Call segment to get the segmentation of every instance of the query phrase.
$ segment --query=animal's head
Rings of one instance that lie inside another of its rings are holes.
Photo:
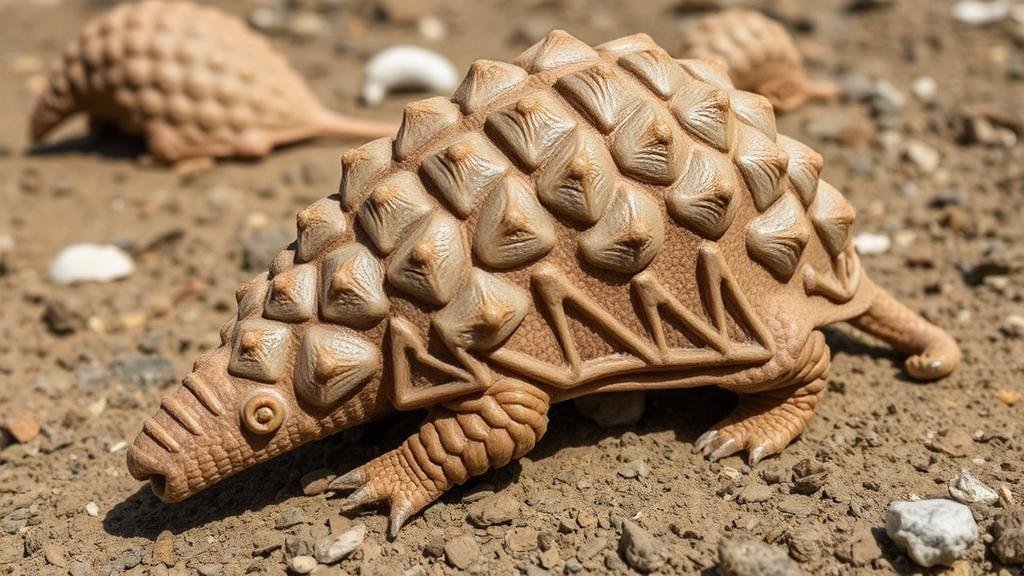
[[[128,467],[135,479],[149,480],[156,495],[166,502],[180,501],[232,474],[318,438],[378,418],[392,409],[388,394],[381,392],[382,354],[377,344],[381,326],[366,332],[340,325],[298,319],[305,311],[287,296],[309,289],[303,276],[318,276],[312,264],[306,264],[278,274],[270,282],[260,277],[239,291],[240,321],[231,323],[223,332],[225,343],[219,349],[199,357],[179,388],[164,398],[158,412],[148,420],[127,455]]]

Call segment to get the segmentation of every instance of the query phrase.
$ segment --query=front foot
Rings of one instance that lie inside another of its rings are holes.
[[[353,492],[341,502],[341,511],[346,513],[371,504],[387,502],[389,507],[389,536],[393,539],[408,519],[439,497],[450,485],[443,475],[434,479],[418,466],[409,451],[408,441],[401,447],[378,457],[366,464],[350,471],[331,482],[329,490]]]
[[[503,379],[491,384],[486,391],[434,408],[421,428],[397,449],[382,455],[334,480],[328,489],[338,491],[354,490],[341,504],[343,512],[347,512],[371,504],[387,501],[390,507],[389,534],[393,539],[407,519],[431,503],[452,486],[464,483],[469,478],[504,465],[531,450],[546,429],[550,399],[545,392],[532,385],[512,379]]]
[[[746,450],[749,465],[755,465],[766,457],[779,453],[803,432],[813,415],[813,410],[825,388],[824,380],[818,379],[806,385],[794,388],[764,392],[741,397],[740,404],[730,415],[715,425],[696,441],[694,448],[713,462]]]

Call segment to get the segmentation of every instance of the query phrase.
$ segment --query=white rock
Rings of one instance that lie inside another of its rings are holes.
[[[927,76],[923,76],[915,79],[912,85],[912,90],[915,96],[921,101],[927,103],[934,101],[938,91],[938,85],[934,78]]]
[[[290,571],[296,574],[310,574],[317,568],[318,564],[316,559],[311,556],[303,555],[291,557],[289,564]]]
[[[421,17],[417,21],[417,27],[419,32],[425,39],[436,42],[444,39],[447,35],[447,27],[443,20],[436,16],[430,15]]]
[[[950,480],[948,487],[950,495],[956,500],[965,504],[979,503],[992,505],[999,501],[999,496],[996,491],[971,474],[969,470],[965,468]]]
[[[943,499],[893,502],[886,515],[886,532],[893,541],[907,552],[910,557],[918,564],[925,567],[951,564],[968,550],[978,537],[978,527],[969,508],[959,503]]]
[[[133,273],[134,267],[132,258],[117,246],[82,243],[66,247],[55,257],[49,269],[49,278],[57,284],[67,285],[79,282],[106,282],[125,277]]]
[[[384,50],[375,55],[365,66],[362,98],[365,103],[373,105],[379,103],[390,92],[398,90],[408,90],[427,91],[447,94],[454,90],[459,81],[458,74],[455,67],[448,58],[434,51],[411,45],[399,45]]]
[[[889,236],[885,234],[879,234],[863,232],[856,235],[853,241],[857,252],[863,255],[877,255],[887,253],[891,248],[891,240]]]
[[[925,173],[929,173],[933,172],[939,167],[941,160],[941,155],[939,151],[930,145],[917,141],[911,141],[906,143],[903,153],[904,157],[909,160]]]
[[[318,543],[316,551],[316,559],[323,564],[332,564],[340,561],[352,553],[360,547],[365,539],[367,532],[367,527],[363,524],[359,524],[339,534],[326,537]]]
[[[91,517],[97,517],[99,513],[99,509],[98,505],[94,502],[91,501],[86,504],[84,509],[87,514]]]
[[[970,25],[981,26],[1001,21],[1009,15],[1013,4],[1007,0],[984,1],[974,0],[963,0],[953,5],[952,14],[957,21]]]

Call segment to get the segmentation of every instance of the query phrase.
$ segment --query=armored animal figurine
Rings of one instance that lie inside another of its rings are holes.
[[[645,35],[628,36],[593,48],[561,31],[554,31],[511,64],[479,59],[451,98],[437,97],[409,104],[395,140],[379,139],[344,153],[340,193],[322,198],[297,214],[297,240],[237,293],[238,313],[222,329],[223,346],[199,357],[180,389],[165,398],[128,453],[128,468],[167,501],[179,501],[225,477],[314,439],[400,411],[428,409],[422,428],[399,447],[337,478],[332,489],[355,491],[340,504],[346,510],[385,500],[390,504],[391,532],[451,487],[526,454],[544,433],[551,403],[591,393],[717,385],[741,395],[737,409],[698,440],[697,448],[713,460],[745,450],[752,464],[783,449],[803,431],[826,388],[831,353],[819,327],[845,319],[910,355],[905,367],[915,379],[936,379],[955,369],[961,354],[951,337],[896,301],[868,279],[849,238],[855,212],[837,190],[819,178],[823,157],[795,140],[777,134],[772,109],[764,97],[734,89],[724,69],[706,60],[675,60]]]
[[[838,94],[838,87],[831,83],[809,81],[805,74],[802,57],[791,37],[782,25],[758,12],[744,9],[731,9],[704,17],[686,34],[679,53],[685,57],[719,58],[725,61],[731,78],[737,88],[765,95],[778,111],[795,108],[809,99],[832,98]]]
[[[125,132],[143,136],[152,155],[165,162],[231,156],[262,157],[277,145],[318,137],[367,139],[393,135],[398,126],[343,117],[323,108],[304,81],[263,37],[249,30],[243,21],[218,10],[182,1],[146,0],[117,6],[85,27],[80,36],[68,45],[61,60],[51,74],[48,87],[39,99],[31,119],[31,137],[36,143],[68,117],[80,111],[88,113],[93,131],[113,126]]]

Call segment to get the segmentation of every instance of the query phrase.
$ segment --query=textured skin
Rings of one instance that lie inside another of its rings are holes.
[[[454,96],[410,103],[396,140],[380,139],[344,153],[340,193],[315,202],[297,216],[297,240],[277,257],[270,269],[238,290],[238,313],[222,329],[223,347],[199,359],[194,371],[146,425],[127,456],[135,478],[150,478],[161,499],[178,501],[228,475],[308,441],[401,410],[428,409],[424,427],[399,448],[341,477],[334,488],[355,491],[343,504],[346,509],[384,500],[391,504],[393,530],[449,487],[526,453],[544,432],[549,403],[591,393],[716,385],[742,395],[738,409],[699,440],[697,447],[712,459],[747,450],[751,463],[778,452],[802,432],[824,390],[831,355],[818,326],[849,319],[912,355],[907,367],[914,377],[938,378],[955,368],[960,354],[950,337],[889,297],[866,278],[849,237],[855,214],[840,193],[818,178],[822,157],[799,142],[776,134],[772,109],[762,97],[733,89],[723,69],[706,60],[675,61],[643,34],[591,47],[557,30],[512,64],[478,61]]]
[[[797,107],[809,99],[830,98],[838,94],[838,87],[833,84],[813,82],[806,78],[802,57],[791,37],[782,25],[758,12],[744,9],[730,9],[701,18],[693,28],[686,33],[678,54],[687,57],[718,58],[726,62],[730,75],[737,88],[765,95],[778,111]]]
[[[261,157],[277,145],[313,137],[374,138],[394,134],[394,125],[339,117],[323,108],[299,74],[263,38],[247,28],[244,22],[219,10],[182,1],[147,0],[119,5],[90,23],[68,46],[52,72],[47,90],[40,96],[31,119],[31,137],[37,142],[74,112],[87,112],[94,129],[110,126],[144,137],[152,154],[164,161],[230,156]]]

